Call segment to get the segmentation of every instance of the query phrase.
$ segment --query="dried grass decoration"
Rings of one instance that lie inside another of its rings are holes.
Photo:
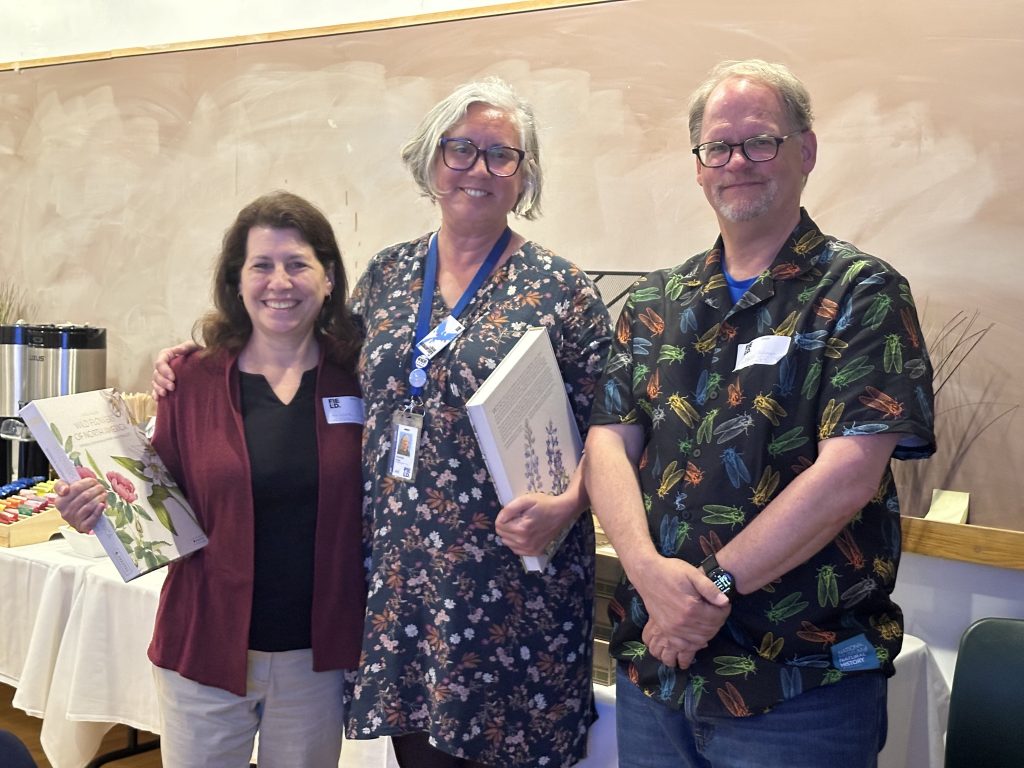
[[[980,394],[970,395],[965,385],[958,381],[962,366],[992,328],[994,322],[979,328],[979,312],[959,311],[934,332],[924,329],[926,343],[933,366],[933,384],[936,428],[939,432],[939,452],[929,459],[921,461],[894,462],[893,470],[900,493],[902,514],[919,517],[928,511],[933,489],[950,489],[966,479],[958,476],[969,450],[987,430],[1019,409],[1020,403],[997,403],[992,394],[993,383],[989,380],[981,384]]]
[[[19,320],[26,320],[35,310],[35,305],[30,300],[27,292],[15,284],[11,278],[0,278],[0,325],[8,325],[13,324]]]
[[[138,393],[122,393],[121,396],[125,404],[126,409],[133,423],[144,428],[151,417],[156,417],[157,407],[155,399],[148,393],[136,392]]]

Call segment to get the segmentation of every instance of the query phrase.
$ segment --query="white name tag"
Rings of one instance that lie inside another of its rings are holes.
[[[326,419],[329,424],[344,424],[351,423],[364,424],[363,399],[359,397],[349,396],[325,397],[322,401]]]
[[[791,337],[773,335],[759,337],[749,342],[740,345],[737,351],[736,371],[756,364],[773,365],[779,362],[788,352],[791,342]]]

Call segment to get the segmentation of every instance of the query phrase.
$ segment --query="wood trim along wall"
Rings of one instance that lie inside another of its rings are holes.
[[[1002,568],[1024,570],[1024,532],[973,525],[948,523],[907,516],[902,516],[901,521],[903,551],[928,556]],[[595,518],[598,554],[617,556]]]
[[[903,551],[924,555],[1003,568],[1024,570],[1024,532],[973,525],[949,523],[904,516],[901,520],[903,539]]]
[[[13,71],[64,64],[184,51],[337,35],[410,26],[415,26],[478,18],[622,1],[618,0],[521,0],[495,5],[337,25],[248,35],[101,51],[11,62],[0,62],[0,71]]]

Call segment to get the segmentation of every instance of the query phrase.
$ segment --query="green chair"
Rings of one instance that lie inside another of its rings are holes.
[[[945,768],[1022,768],[1024,764],[1024,619],[986,618],[973,623],[962,636],[955,666],[951,692],[946,742]]]

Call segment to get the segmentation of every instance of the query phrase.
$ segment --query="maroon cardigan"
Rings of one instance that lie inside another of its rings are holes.
[[[251,615],[254,560],[254,520],[251,474],[240,405],[240,384],[235,355],[193,355],[173,361],[179,387],[161,402],[153,444],[193,507],[210,542],[204,549],[171,564],[162,590],[149,657],[155,665],[175,671],[192,680],[243,696],[246,691],[248,638]],[[317,671],[354,668],[358,660],[366,591],[361,542],[361,424],[327,424],[322,398],[360,395],[356,377],[321,358],[316,384],[316,426],[319,468],[312,621],[313,668]]]

